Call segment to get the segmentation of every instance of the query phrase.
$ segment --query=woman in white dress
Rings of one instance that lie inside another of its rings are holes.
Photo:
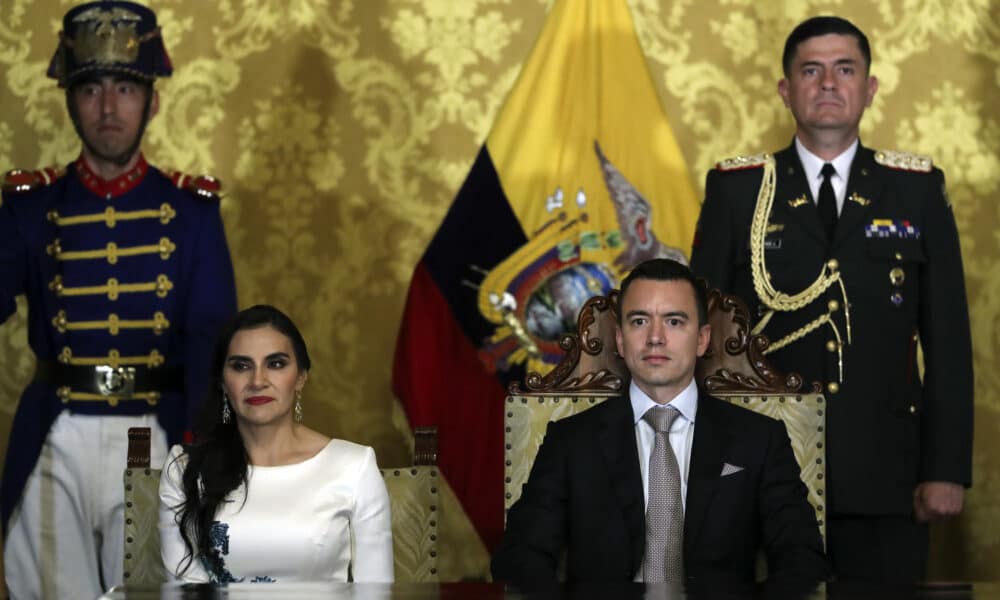
[[[161,551],[168,573],[191,582],[393,581],[393,565],[389,499],[372,448],[329,438],[302,424],[301,392],[307,380],[310,362],[304,340],[290,318],[271,306],[259,305],[239,312],[222,333],[212,361],[213,386],[203,408],[195,443],[172,448],[163,471],[160,488]]]

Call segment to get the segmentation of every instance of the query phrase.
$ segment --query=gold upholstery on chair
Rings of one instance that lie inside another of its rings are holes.
[[[437,538],[438,534],[436,514],[437,502],[438,471],[436,466],[415,466],[395,469],[381,469],[390,499],[392,525],[395,581],[402,582],[437,581]]]
[[[438,498],[437,437],[436,428],[415,428],[414,466],[381,469],[390,500],[391,523],[393,538],[394,574],[396,582],[438,582],[437,556],[438,522]]]
[[[161,560],[158,520],[160,469],[150,469],[150,427],[128,429],[129,440],[127,468],[124,472],[124,568],[123,573],[124,583],[128,585],[154,585],[165,581],[165,571]]]
[[[808,500],[817,513],[817,521],[821,534],[825,540],[826,520],[824,516],[825,508],[825,406],[823,395],[815,392],[806,394],[785,394],[779,395],[728,393],[715,393],[716,397],[779,420],[783,421],[791,441],[792,448],[801,470],[800,476],[808,489]]]
[[[507,397],[505,408],[505,466],[504,470],[505,512],[519,499],[523,484],[527,481],[530,470],[545,435],[548,423],[576,414],[603,401],[608,396],[538,396],[518,395]]]

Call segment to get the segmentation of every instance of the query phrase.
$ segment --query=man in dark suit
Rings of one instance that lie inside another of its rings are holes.
[[[661,581],[695,583],[752,582],[758,549],[764,549],[773,579],[819,581],[827,575],[822,539],[783,423],[700,393],[694,381],[695,362],[709,344],[706,294],[687,267],[669,259],[656,259],[642,263],[623,281],[616,344],[632,375],[628,396],[608,400],[575,416],[551,424],[519,501],[509,510],[506,533],[491,565],[495,579],[532,586],[556,581],[559,562],[565,553],[567,581],[597,582]],[[647,420],[647,414],[673,413],[671,424],[658,434]],[[661,486],[664,476],[659,463],[673,473],[673,485]]]
[[[867,38],[853,24],[836,17],[817,17],[801,23],[786,40],[779,93],[796,120],[794,144],[775,154],[729,159],[710,172],[691,262],[693,270],[721,290],[741,296],[759,319],[756,328],[771,339],[770,358],[781,370],[800,372],[806,381],[820,381],[827,401],[828,549],[834,573],[841,579],[912,581],[924,578],[928,547],[927,522],[960,513],[964,487],[971,484],[973,381],[969,322],[958,236],[941,173],[926,156],[870,150],[859,143],[859,123],[865,108],[870,105],[879,84],[869,73],[871,55]],[[918,344],[924,356],[923,382],[917,364]]]

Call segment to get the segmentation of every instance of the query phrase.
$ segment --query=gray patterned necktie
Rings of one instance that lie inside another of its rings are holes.
[[[642,418],[655,430],[655,442],[649,459],[648,478],[648,499],[646,517],[646,546],[643,564],[643,578],[645,582],[683,582],[683,542],[684,520],[679,465],[669,441],[669,431],[673,421],[681,414],[673,407],[654,407],[646,412]]]

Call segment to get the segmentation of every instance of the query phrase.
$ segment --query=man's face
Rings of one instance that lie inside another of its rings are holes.
[[[848,35],[828,34],[807,39],[798,45],[789,73],[779,83],[779,92],[785,104],[793,113],[799,131],[809,136],[822,135],[822,131],[837,131],[856,136],[859,123],[865,108],[870,106],[878,87],[876,78],[870,76],[856,38]]]
[[[120,165],[126,164],[138,150],[139,143],[147,121],[158,111],[158,97],[149,86],[129,79],[106,75],[75,84],[69,94],[70,114],[87,151],[91,154],[92,159]],[[147,115],[147,98],[149,103],[149,110]]]
[[[634,382],[654,400],[663,403],[670,401],[688,385],[694,376],[696,359],[706,351],[710,336],[710,325],[699,326],[695,292],[691,284],[684,280],[661,281],[637,278],[628,288],[621,304],[622,320],[616,332],[616,341],[619,354],[623,356]]]

